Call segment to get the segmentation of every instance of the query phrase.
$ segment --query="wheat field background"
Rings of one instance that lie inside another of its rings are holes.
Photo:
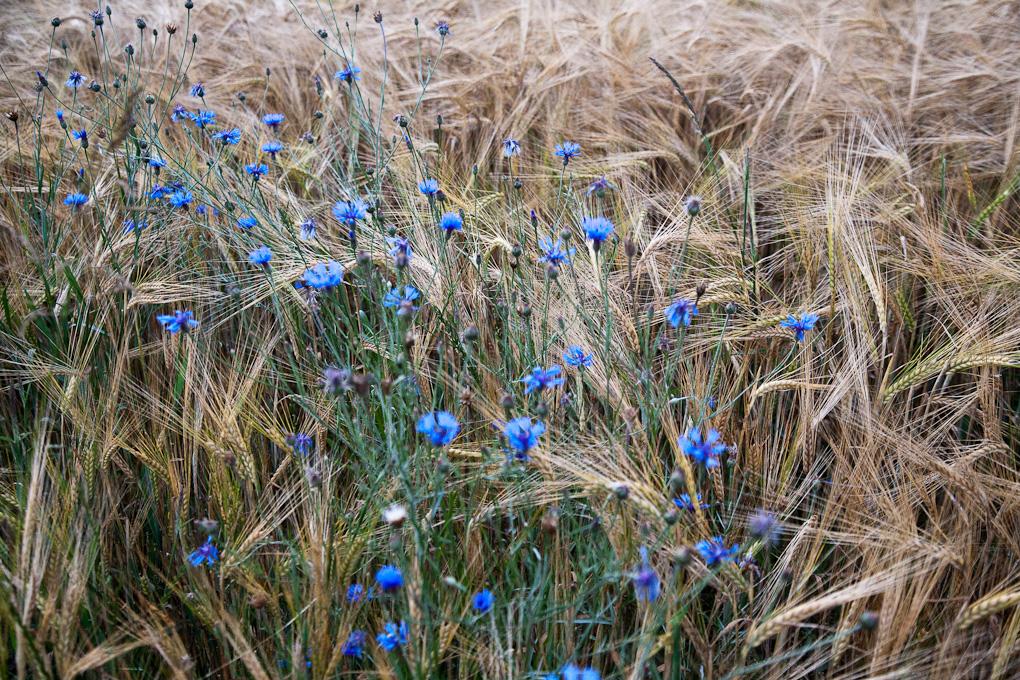
[[[131,2],[3,2],[2,11],[0,262],[0,673],[6,677],[341,678],[1020,678],[1020,202],[1020,2],[991,0],[891,2],[444,1],[346,5],[303,0]],[[718,467],[700,467],[681,442],[699,428],[717,430],[727,446]],[[430,411],[450,411],[460,424],[453,442],[433,447],[414,424]],[[174,105],[217,112],[216,131],[240,130],[236,147],[168,114]],[[521,416],[545,423],[538,444],[517,456],[505,422]],[[330,259],[344,267],[344,284],[316,292],[305,270]],[[576,250],[567,266],[543,263],[542,236],[562,234]],[[525,393],[522,375],[558,363],[566,382]],[[359,197],[371,208],[345,232],[330,207]],[[153,189],[172,177],[195,201],[173,209]],[[155,317],[189,309],[199,327],[171,334]],[[801,343],[781,323],[790,313],[819,315]],[[594,214],[612,220],[615,233],[600,246],[584,235]],[[668,305],[681,298],[699,307],[689,326],[672,323]],[[698,543],[714,536],[741,547],[716,562]],[[413,284],[421,297],[391,310],[383,294]],[[588,368],[563,365],[563,350],[577,344],[594,357]],[[379,568],[397,566],[403,585],[383,594]],[[393,256],[385,237],[406,236],[414,257]],[[552,150],[566,139],[580,144],[581,155],[561,161]],[[219,552],[204,566],[190,559],[208,538]],[[462,215],[463,230],[438,235],[445,213]],[[250,249],[271,248],[271,264],[249,265]],[[443,193],[423,198],[417,184],[434,177]],[[361,68],[359,81],[333,78],[347,63]],[[297,235],[306,217],[319,222],[314,240]],[[64,86],[71,69],[87,75],[79,89]],[[275,136],[286,148],[277,155],[258,147]],[[519,141],[521,155],[504,156],[504,139]],[[283,126],[263,125],[265,113],[284,113]],[[491,608],[471,597],[484,588],[495,596]]]

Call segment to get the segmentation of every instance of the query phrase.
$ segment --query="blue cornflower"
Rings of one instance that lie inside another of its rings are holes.
[[[55,115],[59,123],[63,124],[64,122],[64,113],[62,110],[58,109],[55,111]]]
[[[283,144],[279,141],[274,141],[265,142],[261,148],[264,153],[268,153],[271,157],[275,158],[275,155],[280,152],[285,148]]]
[[[682,494],[673,501],[678,508],[692,512],[698,507],[702,509],[709,508],[708,504],[702,503],[702,496],[700,493],[695,495],[694,501],[692,500],[689,494]]]
[[[206,538],[206,542],[189,554],[188,559],[189,563],[194,567],[200,566],[204,563],[212,567],[219,559],[219,553],[217,548],[212,542],[212,536]]]
[[[604,217],[601,216],[597,217],[585,217],[582,221],[582,227],[585,233],[587,239],[592,241],[595,250],[598,251],[603,243],[614,231],[614,227],[611,221]]]
[[[384,627],[384,632],[377,635],[377,640],[380,646],[388,652],[392,651],[398,647],[406,645],[408,636],[408,628],[406,622],[402,621],[398,624],[391,622],[386,623]]]
[[[296,455],[306,456],[313,450],[315,445],[313,437],[306,433],[299,432],[288,435],[287,442],[291,447],[293,451]]]
[[[434,447],[441,447],[449,445],[460,431],[460,424],[452,413],[445,411],[437,411],[423,414],[417,422],[416,432],[426,435]]]
[[[442,37],[446,37],[450,32],[449,26],[448,22],[444,21],[440,21],[436,24],[435,28],[438,34]]]
[[[419,308],[412,303],[420,297],[420,292],[412,285],[405,285],[402,290],[400,287],[393,288],[385,295],[383,301],[383,306],[390,308],[398,308],[400,316],[417,311]]]
[[[483,589],[474,595],[472,599],[472,606],[475,611],[479,613],[484,613],[489,611],[494,604],[495,598],[492,592],[487,589]]]
[[[539,366],[534,367],[530,374],[525,375],[520,381],[525,384],[525,395],[535,391],[541,391],[548,388],[552,388],[563,384],[564,378],[560,376],[561,368],[559,365],[552,365],[548,369],[544,369]]]
[[[216,122],[216,116],[215,112],[207,110],[199,110],[198,112],[187,114],[197,128],[203,128]]]
[[[585,353],[584,349],[578,345],[571,345],[563,355],[563,359],[566,364],[573,367],[580,368],[590,367],[593,362],[593,356]]]
[[[515,139],[511,138],[507,138],[502,143],[503,155],[508,158],[520,155],[521,149],[519,142]]]
[[[759,509],[750,518],[748,524],[749,532],[753,538],[761,539],[766,545],[774,543],[778,540],[779,536],[780,526],[775,516],[771,513],[765,510]]]
[[[582,669],[573,664],[569,664],[561,670],[562,680],[600,680],[601,677],[598,671],[593,668],[589,667]]]
[[[562,239],[558,239],[554,242],[551,238],[542,237],[538,244],[544,255],[537,261],[547,263],[551,266],[558,268],[564,264],[570,264],[571,258],[576,252],[575,248],[565,248]]]
[[[192,311],[188,310],[177,310],[171,315],[158,315],[156,318],[158,322],[164,326],[165,330],[171,333],[176,333],[180,331],[188,331],[198,327],[199,322],[194,320]]]
[[[563,158],[563,164],[567,165],[571,159],[580,155],[580,145],[574,142],[568,141],[564,141],[564,142],[555,146],[554,153],[557,156]]]
[[[157,184],[152,186],[152,188],[149,194],[149,198],[154,200],[158,200],[167,197],[171,192],[167,187]]]
[[[252,216],[243,216],[237,219],[237,223],[238,227],[246,230],[254,227],[258,224],[256,218]]]
[[[359,75],[361,73],[361,69],[349,62],[347,62],[344,68],[335,72],[335,79],[348,83],[348,84],[361,79]]]
[[[170,118],[171,118],[171,121],[176,123],[186,119],[190,119],[190,114],[186,110],[184,106],[180,104],[176,104],[172,110]]]
[[[354,604],[359,602],[364,598],[365,592],[364,586],[359,583],[353,583],[348,588],[346,595],[347,602]]]
[[[739,545],[735,544],[729,548],[726,547],[722,538],[718,536],[712,538],[700,541],[694,546],[705,561],[706,565],[710,567],[722,562],[731,561],[739,551]]]
[[[615,186],[611,183],[603,176],[593,181],[586,189],[586,195],[591,196],[593,194],[600,198],[604,196],[607,190],[612,190]]]
[[[199,98],[203,98],[205,95],[205,89],[203,84],[200,80],[191,86],[190,91],[190,96]]]
[[[82,142],[83,147],[87,146],[88,142],[88,137],[86,129],[83,128],[79,130],[72,130],[71,134],[73,139],[77,140]]]
[[[262,122],[269,127],[274,130],[278,129],[279,125],[285,120],[285,114],[273,113],[271,114],[267,114],[263,117]]]
[[[263,176],[268,173],[269,169],[267,165],[259,163],[254,163],[250,164],[245,164],[245,172],[252,176],[255,181],[257,181]]]
[[[302,240],[314,239],[316,234],[317,224],[313,218],[308,218],[299,225],[300,230],[299,235]]]
[[[720,434],[717,430],[710,428],[704,436],[699,428],[695,428],[679,438],[679,444],[683,453],[692,458],[697,463],[703,465],[707,468],[714,468],[719,466],[719,456],[726,450],[726,446],[721,440]]]
[[[390,248],[389,255],[395,258],[402,257],[405,261],[410,261],[413,255],[412,247],[406,237],[396,236],[394,237],[387,237],[386,241]]]
[[[794,331],[797,342],[803,342],[805,338],[805,333],[812,330],[818,320],[819,315],[805,312],[799,315],[799,318],[793,314],[789,314],[786,319],[780,322],[781,327],[788,328]]]
[[[182,208],[188,208],[193,201],[193,197],[191,193],[183,189],[179,189],[170,194],[169,199],[170,204],[175,208],[179,209]]]
[[[660,591],[660,580],[656,572],[651,566],[649,562],[647,549],[643,546],[640,550],[641,558],[641,563],[632,575],[637,599],[651,602],[657,599]]]
[[[141,231],[147,227],[147,222],[143,221],[136,222],[134,219],[128,218],[123,222],[123,233],[126,234],[136,231]]]
[[[330,260],[325,263],[319,263],[306,270],[303,276],[303,281],[304,285],[317,289],[329,289],[337,287],[341,284],[344,271],[342,266],[334,260]]]
[[[517,451],[516,457],[521,460],[528,460],[528,452],[538,444],[538,438],[546,431],[546,426],[540,420],[533,423],[529,417],[519,417],[505,424],[503,431],[510,446]]]
[[[384,593],[391,593],[397,591],[404,585],[404,579],[400,570],[395,566],[389,565],[385,565],[378,570],[375,576],[375,580]]]
[[[250,252],[248,258],[250,263],[257,266],[266,266],[272,260],[272,251],[265,245],[263,245],[258,248]]]
[[[665,310],[664,315],[672,327],[676,328],[682,324],[686,327],[690,325],[693,317],[698,315],[699,311],[694,301],[687,299],[679,299],[668,306]]]
[[[350,634],[344,644],[342,650],[342,654],[347,657],[362,658],[364,645],[367,637],[365,632],[361,630],[353,630]]]
[[[72,70],[66,82],[66,86],[75,89],[82,85],[85,80],[85,76],[77,70]]]
[[[64,200],[64,204],[75,209],[79,208],[84,205],[89,201],[89,197],[85,194],[79,192],[75,192],[67,195],[67,196]]]
[[[454,231],[462,230],[463,220],[458,213],[451,212],[447,212],[442,215],[439,225],[444,232],[449,235]]]
[[[212,215],[215,217],[219,217],[219,210],[215,207],[203,205],[196,206],[196,214],[203,216],[207,214],[207,212],[211,210]]]
[[[158,172],[162,168],[166,167],[167,163],[164,159],[157,157],[153,157],[148,160],[148,165],[153,168]]]
[[[231,129],[221,130],[212,135],[213,139],[220,141],[224,145],[236,145],[240,142],[241,136],[241,131],[237,128],[233,128]]]
[[[358,197],[351,201],[340,201],[335,204],[332,209],[333,214],[337,219],[351,228],[355,226],[358,220],[362,220],[366,217],[367,211],[367,206],[365,202]]]
[[[439,192],[439,186],[437,180],[431,178],[427,178],[418,183],[418,188],[422,194],[429,197],[434,196]]]

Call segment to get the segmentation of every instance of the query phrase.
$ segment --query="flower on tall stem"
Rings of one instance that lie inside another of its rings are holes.
[[[667,320],[673,328],[678,328],[681,324],[686,327],[690,326],[693,317],[698,315],[699,311],[694,301],[687,299],[678,299],[667,307],[664,313]]]
[[[660,580],[655,570],[651,567],[648,556],[648,550],[643,546],[640,550],[641,557],[641,561],[632,575],[636,595],[637,599],[649,602],[653,602],[658,598],[660,590]]]
[[[585,233],[587,239],[592,242],[594,250],[598,252],[604,242],[614,231],[614,226],[611,221],[604,217],[600,216],[596,217],[585,217],[582,221],[582,228]]]
[[[212,537],[208,536],[205,543],[200,546],[190,553],[188,557],[189,564],[194,567],[201,566],[203,563],[212,566],[219,560],[219,551],[212,541]]]
[[[384,632],[377,635],[377,640],[379,644],[385,651],[390,652],[399,647],[402,647],[407,644],[408,634],[408,627],[405,621],[400,621],[399,624],[392,622],[387,622],[384,627]]]
[[[570,160],[580,155],[581,149],[579,144],[569,141],[564,141],[564,142],[555,146],[554,150],[554,154],[563,160],[563,165],[566,166]]]
[[[88,195],[79,192],[75,192],[67,195],[63,202],[66,205],[74,209],[78,209],[88,203],[89,199]]]
[[[704,436],[700,428],[695,427],[679,438],[679,444],[683,453],[699,464],[709,469],[719,467],[719,457],[726,449],[726,445],[722,442],[720,432],[710,427]]]
[[[448,446],[460,431],[460,424],[452,413],[445,411],[434,411],[423,415],[418,419],[416,427],[417,432],[426,435],[433,447],[441,447]]]
[[[525,395],[535,391],[541,391],[558,386],[563,384],[564,378],[560,375],[562,370],[560,366],[554,364],[547,369],[537,366],[532,369],[531,373],[525,375],[520,381],[525,384]]]
[[[548,237],[544,237],[540,239],[538,244],[543,253],[538,261],[546,263],[550,266],[558,269],[561,265],[570,264],[572,258],[576,251],[576,248],[566,248],[563,243],[562,238],[555,241]]]
[[[578,345],[571,345],[563,355],[563,360],[567,365],[578,368],[586,368],[591,366],[593,362],[593,356],[586,353],[584,349]]]
[[[86,79],[86,78],[83,74],[76,70],[72,70],[69,75],[65,83],[68,88],[76,89],[82,85]]]
[[[509,158],[519,156],[521,152],[521,148],[519,142],[513,138],[505,138],[502,143],[502,148],[504,157]]]
[[[739,544],[735,544],[728,548],[726,547],[722,537],[717,536],[700,541],[694,546],[709,567],[729,561],[732,561],[739,552]]]
[[[280,113],[272,113],[263,115],[262,122],[274,131],[278,129],[280,125],[285,119],[285,115]]]
[[[157,320],[167,331],[173,334],[182,331],[188,331],[198,327],[200,323],[193,318],[193,313],[189,310],[176,310],[172,315],[157,315]]]
[[[514,451],[514,456],[519,460],[525,461],[529,460],[529,452],[537,445],[539,437],[545,432],[546,426],[540,421],[533,422],[529,417],[520,417],[510,421],[503,426],[502,431],[507,440],[508,444]]]
[[[439,226],[448,236],[452,234],[452,232],[462,230],[463,224],[463,220],[459,214],[454,212],[447,212],[442,215]]]
[[[419,192],[428,197],[434,197],[439,191],[439,185],[436,179],[431,178],[427,178],[418,183]]]
[[[784,320],[780,322],[780,326],[794,331],[795,337],[798,342],[803,342],[805,338],[805,333],[813,330],[819,318],[819,315],[805,312],[797,316],[790,314]]]
[[[346,62],[345,67],[335,72],[335,79],[350,84],[361,79],[360,77],[361,69],[350,62]]]
[[[354,228],[359,220],[363,220],[367,214],[367,206],[365,202],[358,197],[350,201],[339,201],[335,203],[332,209],[333,215],[350,229]]]

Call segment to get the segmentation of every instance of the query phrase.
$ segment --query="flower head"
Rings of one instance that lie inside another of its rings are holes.
[[[69,75],[65,84],[68,88],[76,89],[82,85],[86,79],[83,74],[76,70],[72,70]]]
[[[350,84],[361,79],[360,77],[361,69],[349,62],[347,62],[343,69],[339,70],[335,73],[335,78],[340,81]]]
[[[190,96],[199,98],[203,98],[205,95],[205,89],[203,84],[200,80],[199,82],[194,83],[190,89]]]
[[[424,195],[430,197],[435,196],[439,191],[439,185],[436,179],[428,178],[419,182],[418,187],[420,192]]]
[[[237,225],[242,229],[246,230],[255,227],[258,223],[256,218],[252,216],[243,216],[237,219]]]
[[[562,159],[564,165],[567,165],[571,159],[580,155],[580,145],[574,142],[568,141],[564,141],[564,142],[555,146],[554,150],[554,154]]]
[[[441,37],[445,37],[450,34],[450,30],[449,25],[447,21],[440,21],[436,24],[435,28],[437,32]]]
[[[140,232],[148,226],[146,221],[140,221],[136,222],[134,219],[128,218],[123,222],[123,233],[126,234],[137,231]]]
[[[460,215],[454,212],[446,212],[441,217],[439,225],[442,230],[448,234],[450,234],[454,231],[462,230],[463,220]]]
[[[702,503],[702,498],[701,494],[696,494],[694,499],[692,500],[689,494],[682,494],[677,498],[675,498],[673,502],[678,508],[692,512],[698,507],[702,509],[709,508],[708,504]]]
[[[291,447],[295,455],[306,456],[311,453],[315,446],[314,438],[309,434],[302,432],[298,432],[288,435],[287,442]]]
[[[695,302],[688,299],[680,299],[675,301],[667,307],[664,313],[667,320],[673,328],[678,328],[681,324],[686,327],[690,326],[693,317],[698,315],[699,312]]]
[[[245,164],[245,172],[253,177],[256,182],[263,176],[268,173],[269,169],[267,165],[259,163]]]
[[[156,170],[157,173],[162,168],[166,167],[167,163],[164,159],[157,157],[153,157],[148,160],[148,165]]]
[[[614,231],[614,227],[611,221],[604,217],[585,217],[582,221],[582,227],[588,240],[592,241],[596,251],[598,251],[602,244]]]
[[[483,589],[474,595],[472,599],[472,608],[479,613],[484,613],[489,611],[494,604],[495,598],[492,592],[487,589]]]
[[[177,209],[188,208],[193,200],[192,194],[186,190],[182,189],[179,189],[170,194],[169,199],[171,206]]]
[[[188,116],[196,126],[200,129],[210,125],[214,124],[216,120],[216,116],[215,112],[207,110],[200,110],[195,113],[189,113]]]
[[[539,437],[545,432],[546,426],[540,421],[533,422],[529,417],[520,417],[506,423],[503,428],[503,432],[507,439],[509,446],[517,451],[515,455],[519,460],[528,460],[528,452],[537,445]]]
[[[267,114],[262,118],[262,122],[269,127],[274,130],[278,129],[279,125],[284,121],[286,115],[278,113],[270,113],[272,114]]]
[[[346,595],[346,602],[354,604],[360,602],[364,597],[365,593],[365,589],[363,585],[359,583],[353,583],[348,587]]]
[[[726,446],[721,440],[721,436],[717,430],[710,428],[704,436],[699,428],[694,428],[679,438],[679,444],[683,453],[693,459],[697,463],[703,465],[707,468],[714,468],[719,466],[719,456],[726,450]]]
[[[378,570],[375,576],[375,580],[383,592],[390,593],[397,591],[404,585],[404,581],[402,573],[397,567],[390,565],[385,565]]]
[[[406,622],[402,621],[398,624],[391,622],[386,623],[384,627],[384,632],[377,635],[377,640],[379,644],[385,651],[390,652],[397,648],[406,645],[408,636],[408,628]]]
[[[351,201],[340,201],[335,204],[332,209],[333,214],[337,219],[350,228],[354,227],[358,220],[362,220],[366,217],[367,209],[365,202],[358,198]]]
[[[593,362],[593,358],[591,354],[586,354],[583,348],[578,345],[571,345],[563,355],[563,360],[567,365],[578,368],[586,368],[591,366]]]
[[[367,637],[365,632],[361,630],[354,630],[349,635],[342,648],[342,654],[348,657],[361,658],[363,654],[364,645]]]
[[[64,204],[75,209],[79,208],[87,203],[89,199],[87,195],[79,192],[69,193],[64,200]]]
[[[779,537],[780,525],[775,516],[771,513],[762,509],[758,509],[750,518],[748,522],[748,527],[750,535],[768,545],[776,542]]]
[[[250,263],[257,266],[266,266],[272,258],[272,251],[265,245],[263,245],[258,248],[250,252],[248,258]]]
[[[416,428],[418,432],[427,436],[431,444],[436,447],[441,447],[449,445],[460,431],[460,424],[452,413],[445,411],[435,411],[421,416],[417,422]]]
[[[502,145],[503,155],[508,158],[514,157],[520,155],[521,149],[519,142],[516,139],[508,138],[502,141]]]
[[[263,144],[261,148],[263,152],[268,154],[274,158],[276,154],[280,152],[286,147],[279,141],[270,141]]]
[[[399,258],[406,262],[410,261],[413,255],[412,247],[407,239],[401,236],[393,236],[386,239],[388,245],[390,246],[389,255],[395,259],[395,261]]]
[[[420,292],[412,285],[406,285],[401,288],[399,286],[390,290],[384,297],[383,302],[383,306],[389,308],[398,308],[399,312],[404,314],[416,312],[419,308],[412,303],[420,297]]]
[[[173,108],[170,117],[172,122],[177,123],[183,120],[190,119],[190,115],[187,111],[184,106],[180,104],[176,104]]]
[[[218,131],[212,134],[212,138],[220,142],[224,145],[236,145],[240,142],[241,136],[241,131],[237,128],[232,128]]]
[[[804,312],[797,316],[789,314],[786,319],[780,322],[781,327],[788,328],[794,331],[797,342],[803,342],[805,338],[805,333],[812,330],[820,317],[816,314]]]
[[[637,599],[651,602],[657,599],[660,589],[660,580],[654,569],[650,566],[647,549],[642,547],[640,552],[641,554],[641,562],[632,575]]]
[[[324,263],[319,263],[310,268],[306,269],[302,279],[304,285],[315,289],[326,290],[334,288],[341,284],[344,271],[343,266],[334,260],[330,260]]]
[[[560,374],[562,368],[558,365],[552,365],[548,369],[544,369],[539,366],[534,367],[529,375],[528,373],[519,381],[525,384],[525,395],[534,391],[541,391],[548,388],[552,388],[563,384],[564,379]]]
[[[722,537],[717,536],[712,538],[700,541],[694,546],[705,561],[706,565],[710,567],[723,562],[730,561],[739,553],[739,545],[735,544],[729,548],[726,547]]]
[[[325,391],[332,394],[337,394],[343,391],[347,391],[353,387],[351,370],[344,368],[340,368],[333,366],[328,366],[323,370],[322,383]]]
[[[586,195],[591,196],[593,194],[600,198],[604,196],[607,190],[612,190],[615,186],[611,183],[603,176],[593,181],[586,189]]]
[[[695,195],[693,195],[686,198],[684,202],[685,209],[689,216],[693,218],[700,213],[702,204],[702,197]]]
[[[73,139],[77,140],[81,142],[83,147],[87,147],[88,143],[88,135],[86,129],[83,128],[79,130],[72,130],[71,134]]]
[[[573,664],[569,664],[561,670],[562,680],[600,680],[601,677],[598,671],[593,668],[589,667],[582,669]]]
[[[189,310],[177,310],[171,315],[159,315],[156,317],[158,322],[164,326],[165,330],[171,333],[176,333],[180,331],[187,331],[198,327],[199,322],[193,319],[193,313]]]
[[[219,559],[219,554],[218,550],[212,541],[212,537],[208,536],[205,543],[189,554],[188,559],[189,563],[194,567],[200,566],[204,563],[212,567]]]
[[[315,238],[317,226],[315,220],[312,218],[308,218],[299,224],[299,235],[302,240],[307,240]]]
[[[538,259],[539,262],[544,262],[553,267],[559,268],[562,264],[570,264],[572,258],[576,251],[576,248],[566,248],[560,238],[554,241],[550,238],[544,237],[540,239],[538,244],[544,255]]]

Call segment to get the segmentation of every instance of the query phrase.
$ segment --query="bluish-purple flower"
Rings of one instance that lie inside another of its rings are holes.
[[[392,289],[384,296],[383,302],[383,306],[389,308],[397,308],[404,313],[417,311],[418,307],[413,304],[420,296],[420,292],[412,285],[406,285],[402,287],[399,286]]]
[[[582,347],[578,345],[571,345],[563,355],[563,359],[566,364],[573,367],[580,368],[590,367],[593,363],[593,359],[592,355],[586,353]]]
[[[83,128],[79,130],[72,130],[71,134],[73,139],[80,141],[83,147],[87,147],[88,143],[88,135],[86,129]]]
[[[220,142],[224,145],[236,145],[240,142],[241,136],[241,131],[237,128],[232,128],[218,131],[212,135],[212,138]]]
[[[347,62],[343,69],[337,71],[335,74],[336,79],[349,84],[361,79],[360,77],[361,69],[348,62]]]
[[[472,607],[476,613],[484,613],[489,611],[494,604],[495,598],[492,592],[487,589],[483,589],[474,595],[472,599]]]
[[[721,440],[720,432],[710,427],[704,436],[700,428],[693,428],[679,438],[679,444],[683,453],[699,464],[703,465],[707,468],[714,468],[719,466],[719,456],[726,450],[726,446]]]
[[[441,217],[439,225],[442,230],[448,234],[452,233],[454,231],[462,230],[463,220],[460,215],[454,212],[446,212]]]
[[[199,98],[203,98],[205,95],[205,91],[203,83],[200,81],[194,83],[190,89],[190,96]]]
[[[748,522],[748,529],[751,536],[761,540],[768,545],[776,542],[779,537],[780,525],[774,514],[759,508],[750,518]]]
[[[592,241],[595,250],[598,251],[603,243],[614,231],[614,226],[611,221],[604,217],[599,216],[597,217],[585,217],[582,221],[582,228],[588,240]]]
[[[282,151],[286,147],[279,141],[274,140],[264,143],[261,148],[263,152],[268,154],[274,158],[276,154]]]
[[[401,236],[393,236],[386,239],[388,245],[390,246],[389,255],[395,259],[402,258],[406,262],[410,261],[413,255],[412,247],[407,239]]]
[[[263,245],[249,253],[249,262],[254,265],[259,266],[266,266],[272,260],[272,251],[265,245]]]
[[[252,216],[243,216],[237,219],[237,225],[242,229],[248,230],[258,225],[258,223],[256,218]]]
[[[64,204],[75,209],[79,208],[84,205],[89,201],[89,197],[85,194],[78,192],[72,192],[63,200]]]
[[[274,130],[278,129],[279,125],[285,120],[285,115],[280,113],[272,113],[263,116],[262,122],[269,127]]]
[[[558,268],[564,264],[570,264],[572,258],[576,251],[574,247],[566,248],[560,238],[554,241],[550,238],[544,237],[540,239],[538,244],[544,255],[538,259],[539,262],[544,262],[554,267]]]
[[[314,439],[311,435],[303,432],[299,432],[288,435],[287,442],[291,447],[293,451],[296,455],[305,456],[309,455],[315,446]]]
[[[555,145],[554,154],[562,159],[564,165],[567,165],[571,159],[580,155],[580,145],[574,142],[568,141],[563,141],[565,142]]]
[[[519,142],[516,139],[508,138],[502,141],[502,145],[503,155],[508,158],[514,157],[520,155],[521,149]]]
[[[418,419],[416,428],[418,433],[426,435],[433,446],[442,447],[449,445],[460,431],[460,424],[452,413],[445,411],[434,411],[423,415]]]
[[[85,76],[77,70],[72,70],[70,73],[66,82],[66,86],[70,88],[76,89],[82,85],[85,80]]]
[[[219,559],[219,554],[218,550],[212,541],[212,537],[208,536],[205,543],[189,554],[188,559],[189,563],[194,567],[200,566],[204,563],[212,567]]]
[[[420,192],[424,195],[430,197],[435,196],[439,191],[439,186],[438,181],[432,178],[427,178],[418,183],[418,187]]]
[[[672,327],[676,328],[682,325],[686,327],[690,325],[693,317],[698,315],[698,309],[694,301],[687,299],[678,299],[667,307],[664,313],[667,320]]]
[[[355,604],[361,601],[364,597],[365,593],[365,589],[363,585],[359,583],[353,583],[348,588],[346,595],[346,599],[348,603]]]
[[[642,547],[640,551],[641,557],[641,562],[635,570],[632,576],[637,599],[651,602],[657,599],[660,591],[660,580],[657,573],[651,566],[648,557],[648,553],[646,548]]]
[[[269,169],[267,165],[259,163],[245,164],[245,172],[252,176],[255,181],[257,181],[263,176],[268,173]]]
[[[216,116],[215,112],[207,110],[200,110],[195,113],[189,113],[188,116],[198,129],[204,128],[215,123],[216,119]]]
[[[299,225],[299,235],[302,240],[314,239],[316,234],[317,224],[313,218],[308,218]]]
[[[380,646],[388,652],[392,651],[398,647],[406,646],[408,635],[408,627],[405,621],[402,621],[398,624],[391,622],[386,623],[384,627],[384,632],[377,635],[377,640]]]
[[[334,288],[341,284],[344,271],[342,266],[334,260],[330,260],[324,263],[319,263],[310,268],[306,269],[302,280],[305,285],[315,289],[326,290]]]
[[[174,209],[188,208],[193,200],[192,194],[186,190],[180,188],[169,195],[169,202]]]
[[[819,315],[811,313],[803,313],[798,316],[789,313],[786,319],[780,322],[781,327],[788,328],[794,331],[797,342],[804,342],[806,332],[813,330],[818,320]]]
[[[528,460],[528,453],[537,445],[539,437],[546,431],[546,426],[540,421],[533,422],[529,417],[520,417],[507,422],[503,428],[503,433],[506,437],[509,446],[516,451],[515,456],[521,460]]]
[[[532,369],[531,373],[525,375],[520,381],[525,384],[525,394],[552,388],[563,384],[564,379],[561,375],[561,367],[554,364],[547,369],[537,366]]]
[[[350,228],[354,227],[358,220],[362,220],[366,217],[367,211],[367,207],[364,201],[359,198],[349,201],[339,201],[332,207],[332,212],[335,217]]]
[[[712,538],[700,541],[694,546],[705,561],[706,565],[710,567],[723,562],[730,561],[739,553],[739,545],[735,544],[727,549],[721,537],[717,536]]]
[[[172,315],[159,315],[156,317],[158,322],[164,326],[165,330],[171,333],[176,333],[180,331],[188,331],[198,327],[199,322],[193,318],[193,313],[189,310],[176,310]]]
[[[342,648],[342,654],[347,657],[362,658],[364,647],[366,640],[366,633],[361,630],[354,630],[349,635]]]
[[[386,593],[391,593],[400,589],[404,584],[404,579],[400,570],[395,566],[389,565],[385,565],[378,570],[375,576],[375,579],[381,590]]]
[[[692,500],[689,494],[682,494],[672,502],[679,508],[691,512],[698,508],[704,509],[708,507],[708,504],[702,503],[702,496],[700,493],[695,495],[695,498]]]

